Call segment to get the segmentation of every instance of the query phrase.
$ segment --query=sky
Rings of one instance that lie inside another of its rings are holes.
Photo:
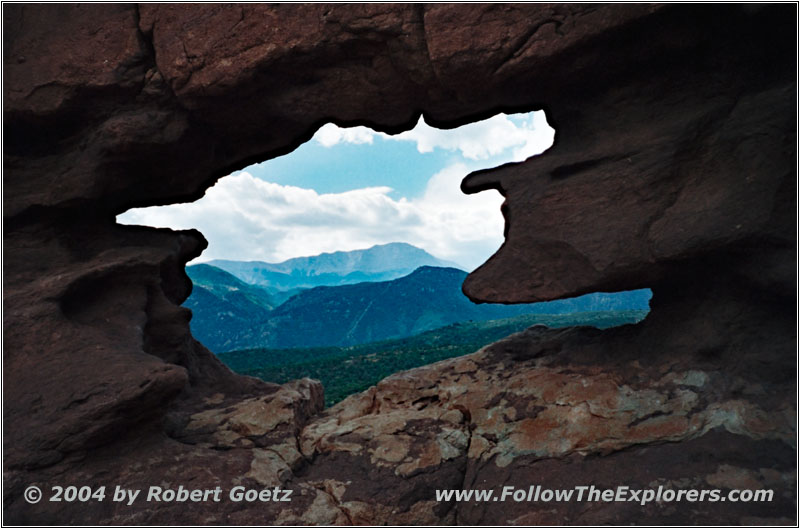
[[[539,154],[552,145],[554,134],[542,111],[525,114],[499,115],[447,131],[428,126],[421,117],[414,129],[392,136],[363,127],[341,128],[328,122],[313,137],[290,154],[250,166],[220,179],[201,199],[191,203],[128,210],[116,218],[121,223],[180,229],[196,228],[209,240],[209,247],[193,263],[219,259],[278,262],[294,257],[315,255],[325,252],[357,250],[391,242],[405,242],[424,249],[436,257],[458,263],[469,272],[489,258],[503,242],[503,221],[500,209],[503,199],[495,189],[468,196],[459,191],[461,180],[472,171],[493,167]]]

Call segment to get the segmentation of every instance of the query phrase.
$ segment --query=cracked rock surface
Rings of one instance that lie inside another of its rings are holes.
[[[796,7],[787,5],[480,4],[136,5],[11,4],[4,7],[4,268],[3,273],[4,523],[23,524],[796,524]],[[412,128],[422,112],[428,124],[451,128],[495,113],[544,109],[557,132],[555,145],[540,157],[472,174],[461,185],[469,193],[495,189],[505,196],[506,241],[496,254],[467,278],[463,291],[477,301],[525,302],[644,287],[653,289],[652,313],[641,324],[606,330],[533,328],[468,355],[391,376],[368,390],[323,411],[323,387],[307,378],[280,386],[233,374],[189,334],[190,311],[180,307],[192,288],[183,266],[207,245],[201,233],[116,225],[114,217],[128,208],[196,200],[219,178],[250,163],[289,152],[327,121],[397,132]],[[435,502],[435,489],[550,487],[771,489],[774,501],[761,503]],[[22,492],[29,484],[94,486],[293,489],[292,502],[116,503],[24,502]]]

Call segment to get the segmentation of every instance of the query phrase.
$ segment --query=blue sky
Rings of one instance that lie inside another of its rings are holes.
[[[484,262],[502,244],[503,220],[499,209],[503,199],[495,190],[467,196],[460,192],[459,183],[470,172],[528,158],[544,151],[552,144],[554,132],[547,124],[543,112],[507,116],[503,114],[451,130],[434,129],[421,120],[414,129],[391,137],[364,127],[341,128],[329,123],[320,128],[310,141],[284,156],[248,167],[219,180],[201,199],[193,203],[129,210],[117,218],[119,222],[177,229],[197,228],[208,238],[209,246],[196,263],[218,258],[277,262],[290,258],[340,250],[353,250],[391,242],[408,242],[438,257],[461,264],[468,271]]]
[[[245,171],[262,180],[274,183],[312,189],[320,193],[340,193],[358,188],[387,186],[394,190],[389,195],[395,198],[415,198],[423,194],[425,184],[429,177],[459,157],[440,148],[431,153],[421,154],[412,142],[399,142],[376,137],[371,144],[340,143],[328,148],[317,141],[310,141],[302,145],[291,154],[248,167]]]

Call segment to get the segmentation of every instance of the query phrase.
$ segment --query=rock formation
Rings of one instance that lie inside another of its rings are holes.
[[[27,524],[269,524],[408,523],[527,524],[796,523],[796,282],[796,56],[796,5],[402,5],[398,4],[328,5],[10,5],[4,6],[4,522]],[[496,188],[505,196],[506,242],[463,286],[473,300],[512,302],[548,300],[590,292],[652,287],[652,314],[641,324],[604,331],[529,329],[474,354],[396,375],[324,412],[319,384],[308,379],[280,386],[234,375],[189,334],[189,311],[178,307],[192,288],[183,266],[206,246],[201,233],[116,225],[114,217],[129,208],[194,200],[229,171],[291,151],[326,121],[396,132],[411,128],[421,112],[435,126],[452,127],[502,111],[543,109],[557,132],[555,147],[539,157],[470,175],[462,186],[467,193]],[[537,484],[554,489],[581,485],[774,490],[774,501],[761,503],[435,502],[434,489],[524,487]],[[90,486],[223,488],[280,486],[294,491],[292,503],[202,503],[24,502],[23,492],[29,484]]]

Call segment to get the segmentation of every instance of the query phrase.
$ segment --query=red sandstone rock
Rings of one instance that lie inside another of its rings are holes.
[[[795,244],[795,11],[791,6],[493,5],[12,5],[4,11],[4,517],[5,523],[420,524],[579,524],[796,523]],[[189,335],[189,312],[179,307],[191,288],[182,266],[205,247],[200,233],[117,226],[112,218],[129,207],[193,200],[228,171],[293,149],[324,122],[366,123],[386,132],[410,128],[423,111],[429,123],[451,127],[501,110],[543,108],[557,131],[556,145],[543,156],[472,175],[462,185],[468,192],[497,187],[506,197],[507,241],[497,254],[468,278],[464,290],[476,300],[512,302],[559,298],[591,291],[652,287],[653,313],[640,325],[606,331],[533,329],[465,357],[398,374],[320,414],[321,388],[308,380],[278,386],[234,375]],[[435,503],[434,489],[526,487],[533,481],[550,488],[581,486],[766,487],[775,490],[774,502],[677,505],[599,504]],[[291,505],[149,505],[24,503],[22,493],[30,483],[144,486],[263,487],[279,484],[295,491]]]

